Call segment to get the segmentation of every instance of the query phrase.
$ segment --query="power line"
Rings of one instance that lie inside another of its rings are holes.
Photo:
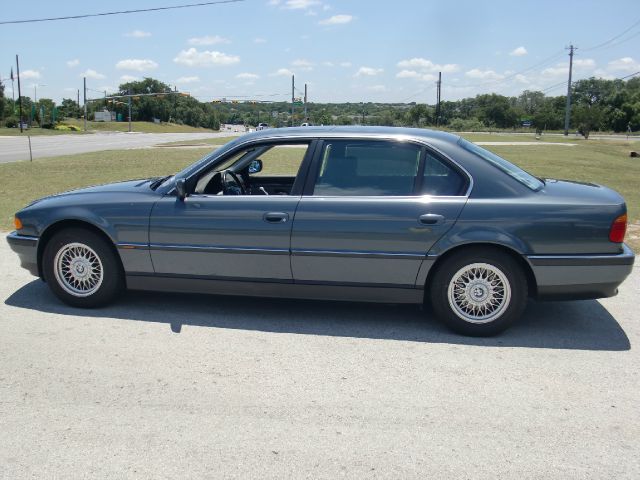
[[[602,43],[582,50],[585,52],[594,50],[605,46],[621,37],[630,31],[635,27],[640,24],[640,19],[638,19],[638,20],[625,30],[606,41]],[[629,37],[632,38],[634,37]]]
[[[164,7],[160,7],[109,12],[90,14],[85,14],[68,16],[20,20],[0,21],[0,25],[15,24],[20,24],[40,22],[54,21],[106,16],[136,13],[161,11],[214,5],[244,2],[246,0],[218,0],[216,1],[205,2],[190,4],[184,4]]]
[[[637,75],[640,74],[640,71],[633,73],[628,75],[624,77],[619,78],[616,80],[624,80],[626,79]]]

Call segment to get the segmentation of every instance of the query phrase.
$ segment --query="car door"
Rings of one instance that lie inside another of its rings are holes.
[[[292,275],[290,265],[290,239],[292,222],[302,187],[293,185],[288,193],[282,191],[277,195],[268,195],[256,190],[253,194],[233,195],[213,194],[194,191],[183,200],[171,195],[166,196],[155,205],[150,220],[150,248],[154,269],[157,274],[229,280],[292,282]],[[282,184],[285,189],[304,170],[303,165],[311,150],[309,142],[292,145],[277,143],[272,148],[290,147],[279,156],[272,156],[279,165],[264,164],[270,183],[277,177],[268,172],[278,172],[283,178]],[[227,157],[243,158],[244,152],[233,151]],[[244,147],[247,152],[262,148],[260,144]],[[206,180],[209,172],[204,172],[201,177]],[[197,177],[192,183],[199,184]],[[225,167],[233,168],[233,163]]]
[[[319,147],[309,174],[304,194],[297,208],[292,232],[291,259],[294,282],[299,283],[413,287],[421,264],[431,246],[454,224],[466,201],[466,193],[470,180],[462,171],[423,146],[409,142],[386,140],[327,140]],[[438,177],[437,186],[427,180]]]

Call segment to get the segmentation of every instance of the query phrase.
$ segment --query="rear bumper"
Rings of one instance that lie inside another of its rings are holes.
[[[30,272],[33,276],[39,276],[37,259],[38,241],[38,237],[18,235],[15,231],[7,235],[7,242],[11,248],[19,257],[21,266]]]
[[[533,255],[527,257],[532,267],[537,284],[537,297],[541,299],[587,299],[609,297],[616,295],[618,287],[632,271],[635,257],[633,252],[627,245],[623,244],[623,252],[617,255],[595,255],[545,256]]]

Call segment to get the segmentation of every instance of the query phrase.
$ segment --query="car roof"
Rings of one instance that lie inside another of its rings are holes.
[[[358,136],[387,138],[392,137],[400,137],[420,139],[427,139],[450,143],[457,143],[461,137],[447,132],[424,129],[399,127],[369,126],[309,126],[305,127],[288,127],[272,129],[265,131],[252,132],[241,137],[243,141],[254,140],[258,140],[261,138],[307,138],[322,137],[360,137]]]

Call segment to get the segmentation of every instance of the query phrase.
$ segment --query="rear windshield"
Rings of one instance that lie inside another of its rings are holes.
[[[532,190],[536,191],[541,189],[545,185],[541,180],[522,169],[502,158],[494,153],[487,150],[473,143],[461,138],[459,142],[459,145],[466,150],[477,155],[501,170]]]

